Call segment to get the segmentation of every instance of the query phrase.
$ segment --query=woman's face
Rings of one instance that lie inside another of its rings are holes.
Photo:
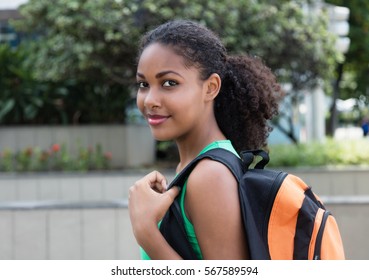
[[[157,43],[147,46],[141,56],[138,65],[136,78],[138,86],[137,101],[137,106],[148,122],[155,139],[163,141],[166,140],[176,140],[191,135],[197,131],[201,131],[203,123],[205,107],[206,102],[204,97],[206,90],[205,81],[199,80],[199,72],[197,68],[185,66],[183,58],[175,53],[170,47]]]

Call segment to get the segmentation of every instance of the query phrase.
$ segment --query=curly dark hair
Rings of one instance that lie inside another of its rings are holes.
[[[220,91],[214,102],[214,111],[217,122],[222,132],[232,143],[238,152],[249,149],[257,149],[266,146],[267,138],[272,129],[268,122],[278,113],[278,103],[283,94],[281,88],[272,72],[260,59],[246,55],[240,56],[232,56],[228,55],[225,47],[218,36],[206,27],[196,22],[188,20],[173,20],[161,25],[145,34],[141,40],[138,55],[138,60],[146,46],[156,42],[171,47],[177,54],[183,57],[187,67],[195,67],[199,69],[200,79],[205,80],[212,74],[216,73],[220,76],[222,83]]]

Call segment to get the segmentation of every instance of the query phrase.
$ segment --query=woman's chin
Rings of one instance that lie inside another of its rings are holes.
[[[154,131],[152,131],[152,135],[155,140],[160,141],[169,141],[173,140],[173,137],[167,136],[169,135],[165,135],[158,133],[154,133]]]

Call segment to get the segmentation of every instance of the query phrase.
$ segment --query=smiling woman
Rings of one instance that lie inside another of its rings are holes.
[[[183,137],[190,131],[192,131],[192,125],[196,124],[201,127],[206,120],[201,120],[208,117],[209,114],[201,114],[204,110],[208,110],[212,109],[210,104],[201,101],[206,95],[201,94],[205,85],[198,77],[198,73],[190,68],[186,67],[182,57],[177,55],[172,48],[156,43],[147,47],[141,56],[138,66],[137,72],[138,84],[137,104],[139,109],[147,119],[152,131],[154,137],[158,140],[178,139]],[[219,85],[214,86],[219,87]]]
[[[196,156],[214,148],[222,148],[230,151],[237,156],[240,150],[260,148],[264,146],[270,131],[267,121],[277,114],[278,102],[282,95],[281,89],[270,70],[260,60],[246,56],[229,56],[219,38],[210,30],[195,22],[183,20],[178,20],[166,23],[147,33],[142,39],[139,51],[137,70],[137,106],[149,124],[154,139],[163,141],[174,140],[178,148],[180,160],[177,167],[177,173],[184,169]],[[166,179],[160,172],[154,171],[136,182],[130,189],[129,207],[132,226],[137,242],[143,248],[143,259],[182,259],[181,255],[171,247],[159,230],[158,225],[174,199],[178,199],[183,216],[186,235],[198,259],[245,259],[249,257],[247,241],[243,230],[239,202],[237,181],[227,167],[220,163],[205,158],[194,169],[183,186],[167,189]]]

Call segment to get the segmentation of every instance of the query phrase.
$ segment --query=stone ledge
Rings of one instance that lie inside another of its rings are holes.
[[[29,173],[23,173],[0,174],[0,202],[17,201],[51,201],[101,201],[121,199],[126,199],[128,196],[128,188],[149,171],[143,169],[141,170],[132,170],[101,172],[93,172],[81,173],[77,172]],[[312,169],[308,170],[294,169],[289,169],[284,171],[286,171],[302,178],[313,190],[319,197],[326,196],[330,197],[349,196],[369,196],[369,188],[367,182],[369,182],[369,170],[359,169],[342,170],[338,171],[326,170],[327,171]],[[173,170],[165,170],[164,174],[169,182],[174,178],[175,174]]]
[[[128,208],[128,200],[111,200],[109,201],[100,201],[78,202],[71,202],[49,201],[33,201],[11,202],[6,202],[0,203],[0,211],[3,210],[50,210],[55,209],[59,210],[64,209],[105,209],[124,208]]]

